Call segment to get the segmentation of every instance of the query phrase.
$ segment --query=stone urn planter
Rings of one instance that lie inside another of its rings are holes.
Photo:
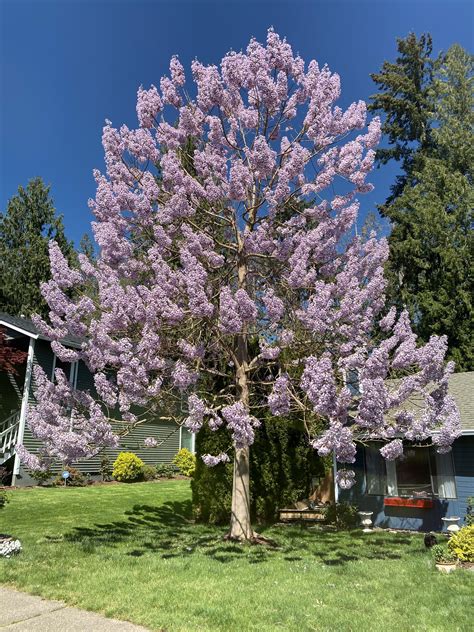
[[[442,519],[443,521],[446,525],[448,533],[451,534],[458,532],[460,529],[458,522],[459,524],[460,517],[458,516],[454,516],[450,517],[443,517]]]
[[[373,511],[359,511],[358,513],[361,518],[361,523],[364,528],[363,527],[363,532],[365,533],[369,533],[373,532],[372,525],[373,527],[372,520]]]

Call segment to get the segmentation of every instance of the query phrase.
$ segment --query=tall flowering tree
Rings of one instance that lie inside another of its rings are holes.
[[[360,101],[343,110],[335,104],[340,96],[339,76],[293,54],[290,45],[270,29],[265,46],[252,39],[245,53],[229,52],[218,67],[192,62],[192,86],[187,92],[185,72],[177,56],[171,59],[169,76],[162,77],[159,88],[138,89],[138,129],[114,128],[108,121],[103,132],[106,174],[95,172],[97,195],[90,204],[96,218],[92,228],[100,253],[95,263],[81,256],[79,271],[71,269],[55,243],[50,244],[52,280],[42,286],[50,311],[50,325],[38,319],[37,326],[53,340],[52,347],[62,361],[83,360],[93,373],[99,400],[73,390],[59,370],[54,385],[37,369],[38,406],[31,416],[31,431],[44,442],[47,453],[64,461],[85,457],[117,442],[109,423],[114,410],[127,425],[140,423],[155,409],[179,410],[178,402],[187,402],[184,425],[195,433],[206,423],[215,431],[225,426],[233,437],[233,454],[203,455],[208,466],[234,458],[234,476],[230,538],[252,539],[249,510],[249,452],[262,410],[267,406],[274,416],[300,413],[313,446],[321,456],[333,453],[340,464],[338,485],[348,488],[353,482],[356,441],[384,438],[383,457],[393,460],[403,453],[402,439],[431,440],[440,451],[447,451],[460,430],[457,410],[447,394],[447,380],[454,367],[443,364],[447,340],[435,337],[419,348],[405,312],[384,314],[384,268],[388,244],[372,235],[364,242],[353,233],[358,211],[357,196],[372,189],[366,181],[381,133],[378,118],[366,125],[366,105]],[[417,416],[403,409],[403,402],[415,392],[422,394],[427,405]],[[66,349],[60,341],[67,333],[84,338],[81,350]],[[92,283],[97,291],[71,301],[71,289]],[[390,387],[386,380],[394,369],[403,378]],[[380,342],[373,342],[374,327],[385,332]],[[357,375],[360,388],[352,388],[350,376]],[[391,407],[400,410],[394,417],[385,415]]]

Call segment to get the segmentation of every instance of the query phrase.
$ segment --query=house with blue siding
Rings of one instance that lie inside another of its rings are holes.
[[[35,382],[32,368],[38,364],[52,380],[55,369],[60,368],[64,371],[70,382],[77,388],[94,392],[93,376],[82,361],[71,363],[62,363],[55,355],[51,348],[49,340],[39,333],[31,320],[0,313],[0,326],[5,332],[9,346],[27,353],[25,362],[18,367],[17,373],[0,372],[0,466],[6,467],[11,473],[12,484],[22,486],[35,484],[23,466],[14,447],[21,442],[32,454],[38,452],[41,447],[40,442],[32,436],[28,426],[28,410],[35,405]],[[106,455],[112,463],[120,451],[125,450],[135,452],[146,464],[155,465],[170,462],[182,446],[194,451],[194,435],[184,428],[172,422],[166,421],[158,417],[149,419],[144,423],[131,428],[125,435],[121,436],[119,449],[106,449],[93,458],[81,460],[73,465],[83,472],[95,477],[99,477],[101,461]],[[144,448],[145,437],[153,437],[159,442],[156,448]],[[64,345],[74,348],[80,346],[80,341],[71,337],[62,341]],[[62,464],[58,463],[52,467],[54,475],[62,471]]]
[[[441,518],[460,517],[460,526],[466,513],[468,497],[474,497],[474,371],[452,374],[449,381],[449,392],[459,407],[461,418],[462,434],[454,443],[451,452],[439,455],[432,446],[406,443],[404,447],[404,457],[395,461],[384,461],[379,451],[382,444],[374,442],[359,447],[353,468],[356,474],[356,484],[349,490],[338,490],[338,500],[356,504],[360,511],[373,511],[372,519],[375,526],[397,529],[406,529],[424,531],[442,531],[447,527]],[[413,400],[411,404],[413,411],[419,410],[421,402]]]

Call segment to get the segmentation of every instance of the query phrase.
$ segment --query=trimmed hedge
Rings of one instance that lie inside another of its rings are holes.
[[[323,476],[325,471],[325,463],[308,444],[306,436],[297,426],[291,426],[285,418],[267,417],[256,431],[255,441],[250,450],[251,492],[251,509],[253,519],[262,522],[270,522],[276,518],[280,508],[287,506],[300,499],[307,498],[311,491],[313,477]],[[192,487],[194,516],[199,520],[212,523],[227,523],[230,517],[233,466],[232,462],[211,468],[205,466],[200,457],[204,453],[216,454],[227,451],[232,455],[230,434],[225,429],[214,433],[204,426],[196,437],[197,462]]]

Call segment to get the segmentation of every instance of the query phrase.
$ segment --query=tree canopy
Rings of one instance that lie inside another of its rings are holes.
[[[72,262],[74,258],[73,244],[65,237],[62,215],[57,215],[48,188],[39,177],[29,181],[26,188],[19,186],[18,193],[9,202],[5,213],[0,213],[0,311],[19,316],[30,316],[33,312],[47,316],[48,307],[41,293],[40,285],[51,278],[48,249],[49,240],[54,240],[68,261]]]
[[[473,172],[474,126],[473,57],[458,45],[453,46],[435,61],[430,59],[431,43],[429,36],[422,36],[418,41],[412,33],[407,39],[398,41],[402,55],[395,64],[385,63],[381,73],[373,76],[384,92],[375,96],[371,108],[386,112],[386,120],[382,128],[387,134],[390,147],[380,153],[381,163],[393,158],[400,161],[402,169],[390,196],[380,210],[391,221],[391,233],[389,237],[390,254],[387,267],[390,301],[401,308],[405,306],[409,309],[416,331],[425,342],[434,333],[448,336],[448,356],[456,362],[457,370],[472,370],[474,366],[474,346],[472,332],[473,310],[473,254],[472,210],[474,206]],[[405,71],[407,83],[418,95],[405,102],[406,93],[401,88]]]
[[[343,489],[353,485],[356,440],[377,438],[386,442],[380,453],[390,460],[403,454],[402,438],[432,441],[440,452],[447,451],[460,430],[458,410],[446,391],[452,365],[444,363],[446,338],[433,336],[426,344],[418,346],[406,311],[385,310],[383,267],[388,255],[387,243],[372,233],[362,240],[354,232],[359,204],[356,197],[372,189],[367,180],[380,136],[380,120],[366,121],[366,104],[360,101],[343,110],[335,104],[340,95],[340,77],[313,60],[308,65],[271,29],[264,45],[252,39],[245,52],[226,54],[219,67],[192,62],[193,87],[185,90],[186,72],[176,56],[171,59],[169,76],[162,77],[159,87],[139,88],[137,106],[139,128],[104,126],[105,175],[96,171],[97,193],[92,205],[94,238],[100,249],[96,261],[79,254],[80,269],[71,269],[57,244],[50,245],[52,279],[41,287],[50,308],[50,322],[35,320],[62,362],[83,360],[92,371],[100,401],[73,389],[59,369],[53,384],[40,369],[36,370],[38,406],[30,416],[31,431],[43,440],[48,456],[69,461],[96,453],[102,446],[117,444],[109,422],[116,411],[123,424],[135,425],[160,408],[195,433],[205,424],[213,431],[228,430],[232,439],[232,450],[201,457],[209,467],[234,459],[230,538],[254,539],[250,518],[249,451],[262,415],[298,416],[313,448],[322,456],[334,454],[341,467],[336,480]],[[421,394],[427,404],[421,416],[402,410],[390,417],[385,413],[400,406],[414,393]],[[68,349],[59,342],[68,333],[85,338],[81,349]],[[77,296],[73,290],[93,281],[97,294]],[[20,457],[32,466],[41,467],[39,460],[20,449]],[[386,380],[395,369],[402,378],[395,384]],[[385,335],[376,342],[372,334],[377,325]],[[356,373],[360,389],[350,383]]]

